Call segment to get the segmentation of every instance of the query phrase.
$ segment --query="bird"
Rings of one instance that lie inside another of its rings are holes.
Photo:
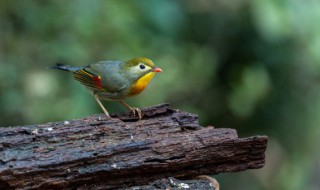
[[[132,111],[134,116],[138,116],[140,121],[142,117],[141,110],[138,108],[132,107],[125,103],[124,100],[129,97],[135,96],[141,93],[147,86],[156,73],[162,72],[161,68],[156,67],[153,61],[145,57],[139,57],[124,61],[101,61],[84,66],[78,67],[59,63],[48,68],[62,70],[72,73],[74,79],[78,81],[88,89],[94,97],[104,113],[109,118],[111,118],[108,111],[103,105],[100,100],[118,101],[128,109]]]

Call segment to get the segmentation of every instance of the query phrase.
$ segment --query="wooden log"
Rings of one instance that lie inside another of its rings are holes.
[[[236,130],[232,129],[208,127],[201,127],[198,123],[198,116],[170,108],[168,104],[162,104],[141,110],[144,119],[138,120],[129,112],[112,115],[113,119],[108,119],[103,115],[96,115],[70,121],[54,122],[46,124],[0,128],[0,189],[103,189],[124,188],[132,186],[147,184],[153,181],[167,177],[184,178],[191,178],[201,175],[210,175],[225,172],[234,172],[263,167],[265,160],[265,153],[268,138],[264,136],[257,136],[245,138],[238,138]]]

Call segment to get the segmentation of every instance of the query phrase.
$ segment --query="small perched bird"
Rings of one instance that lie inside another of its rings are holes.
[[[143,91],[147,86],[151,80],[154,76],[156,72],[163,72],[160,68],[155,67],[153,62],[147,58],[141,57],[139,58],[135,58],[128,61],[102,61],[85,66],[79,67],[60,64],[48,68],[62,70],[71,72],[73,75],[73,77],[90,90],[94,96],[97,102],[105,114],[110,118],[109,114],[108,112],[100,101],[100,99],[115,101],[118,101],[122,104],[127,108],[132,111],[135,116],[136,112],[140,120],[142,118],[140,109],[131,107],[123,101],[125,98],[137,95]]]

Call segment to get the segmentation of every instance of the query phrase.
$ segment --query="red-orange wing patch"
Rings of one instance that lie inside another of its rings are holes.
[[[102,90],[100,89],[104,88],[102,86],[101,78],[98,74],[98,76],[84,69],[80,69],[82,70],[75,71],[73,74],[74,78],[79,81],[84,85],[91,88],[96,89]]]

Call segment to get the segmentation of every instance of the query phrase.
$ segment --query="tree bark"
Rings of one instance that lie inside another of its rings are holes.
[[[120,188],[148,184],[152,181],[168,177],[183,178],[191,178],[201,175],[210,175],[225,172],[234,172],[263,167],[265,160],[265,152],[268,140],[267,136],[257,136],[245,138],[238,138],[236,130],[232,129],[208,127],[201,127],[198,123],[198,116],[170,108],[168,104],[162,104],[142,110],[143,119],[139,120],[129,112],[113,115],[111,120],[102,115],[96,115],[76,120],[50,123],[45,124],[4,128],[0,128],[0,189],[107,189]]]

